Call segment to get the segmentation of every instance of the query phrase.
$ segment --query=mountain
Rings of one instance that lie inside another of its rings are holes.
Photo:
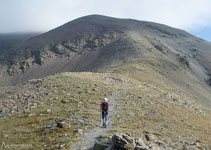
[[[0,57],[0,142],[1,148],[24,149],[69,149],[73,150],[80,149],[106,149],[109,145],[112,150],[119,149],[144,149],[148,150],[161,149],[169,150],[174,149],[211,149],[211,130],[210,126],[211,118],[211,59],[211,44],[184,31],[160,24],[130,19],[120,19],[97,15],[91,15],[74,20],[48,32],[31,38],[25,41],[13,44],[2,51]],[[110,117],[108,128],[102,128],[101,115],[99,108],[100,102],[104,97],[108,97],[110,105],[109,112]]]
[[[211,44],[208,42],[193,36],[184,31],[180,30],[156,23],[140,21],[129,19],[120,19],[97,15],[90,15],[74,20],[48,32],[32,38],[21,44],[12,47],[0,55],[1,69],[1,86],[15,84],[30,79],[37,78],[53,74],[58,72],[75,71],[102,71],[108,68],[117,66],[137,61],[149,61],[153,60],[172,63],[176,67],[181,64],[183,64],[201,81],[208,81],[211,73],[211,63],[209,58],[211,51]]]

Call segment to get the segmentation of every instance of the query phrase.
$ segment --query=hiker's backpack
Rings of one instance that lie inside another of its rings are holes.
[[[107,102],[103,102],[102,108],[103,112],[108,112],[108,103]]]

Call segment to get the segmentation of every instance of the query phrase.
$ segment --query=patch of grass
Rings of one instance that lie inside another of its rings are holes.
[[[113,71],[120,74],[125,74],[128,70],[128,76],[133,79],[134,79],[132,87],[130,84],[123,84],[122,86],[127,86],[127,88],[121,92],[121,98],[118,98],[118,103],[121,107],[117,112],[114,118],[115,122],[112,132],[128,132],[138,136],[144,131],[147,131],[153,133],[157,133],[162,140],[167,142],[167,144],[171,144],[173,142],[170,139],[178,137],[184,137],[183,141],[189,141],[200,140],[202,145],[208,145],[211,140],[209,124],[210,120],[209,115],[211,111],[195,103],[193,103],[195,99],[191,92],[188,91],[185,87],[180,84],[168,80],[158,73],[156,73],[152,66],[144,64],[134,64],[132,65],[124,66],[120,68],[114,68],[111,72]],[[180,80],[185,80],[187,81],[192,80],[184,73],[182,72]],[[205,92],[202,87],[199,87],[194,84],[189,86],[189,88],[193,88],[195,90],[199,89]],[[197,109],[202,109],[203,113],[201,113],[193,108],[196,107],[200,107]],[[198,95],[197,102],[203,98]],[[182,143],[177,143],[178,147],[182,147]],[[175,70],[177,71],[171,74],[179,73],[180,70]],[[184,105],[185,102],[189,103],[188,106]],[[197,81],[190,81],[193,83]],[[156,81],[160,80],[160,82]]]
[[[177,60],[182,64],[189,68],[190,66],[189,62],[186,56],[182,56],[179,54],[177,54]]]
[[[33,144],[29,149],[40,149],[44,148],[49,149],[54,149],[59,145],[57,144],[66,141],[66,147],[68,147],[75,142],[79,141],[81,139],[81,135],[75,136],[75,129],[81,129],[85,132],[96,127],[95,125],[99,118],[99,105],[102,98],[110,93],[111,93],[112,88],[108,88],[107,84],[102,84],[95,81],[95,74],[88,74],[81,75],[85,77],[86,75],[91,77],[94,79],[88,78],[85,80],[76,74],[80,73],[70,74],[58,74],[54,76],[49,77],[44,80],[44,84],[48,87],[48,91],[50,94],[42,100],[43,104],[38,106],[37,108],[31,109],[11,116],[0,121],[0,127],[1,131],[0,138],[0,143],[4,142],[8,144]],[[55,129],[49,132],[44,132],[44,127],[51,124],[64,119],[70,123],[71,127],[66,129],[55,128]],[[86,125],[85,127],[77,121],[83,120]],[[68,134],[67,138],[64,136],[60,137],[63,134]],[[47,112],[48,108],[52,111]],[[100,82],[104,82],[102,78]],[[67,100],[63,103],[62,100]]]
[[[48,89],[49,94],[42,100],[43,104],[33,109],[28,110],[18,114],[13,115],[0,121],[0,128],[2,132],[0,134],[0,142],[6,142],[10,144],[17,143],[19,144],[24,143],[34,144],[31,149],[39,149],[43,148],[50,149],[57,149],[58,143],[67,142],[66,149],[75,142],[79,141],[83,135],[76,135],[74,130],[81,129],[86,132],[96,127],[96,123],[100,120],[100,110],[99,105],[103,97],[109,97],[113,92],[118,90],[120,92],[119,97],[116,98],[117,104],[115,107],[115,114],[112,116],[114,123],[112,130],[106,135],[102,135],[102,138],[106,138],[116,132],[128,132],[138,137],[144,131],[155,133],[164,141],[168,144],[172,143],[171,139],[181,136],[184,141],[200,140],[202,144],[208,145],[211,141],[209,133],[211,132],[210,123],[210,117],[211,111],[192,103],[192,94],[174,82],[171,82],[166,78],[154,70],[154,66],[147,64],[131,64],[114,69],[109,71],[115,73],[105,73],[107,74],[93,73],[66,73],[58,74],[45,78],[42,84],[45,84]],[[64,119],[70,123],[71,127],[67,129],[62,129],[56,128],[50,132],[43,132],[45,126]],[[182,74],[184,80],[189,77]],[[78,120],[82,120],[85,125],[81,124]],[[70,136],[60,136],[67,133]],[[201,112],[194,109],[196,106]],[[189,105],[183,105],[185,101]],[[47,108],[52,111],[47,112]],[[181,147],[181,143],[176,143]],[[194,89],[196,87],[189,85]]]

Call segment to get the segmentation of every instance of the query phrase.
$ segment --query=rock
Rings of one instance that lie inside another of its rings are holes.
[[[141,138],[137,138],[139,139],[135,139],[135,143],[138,150],[144,149],[148,149],[148,147],[147,146]]]
[[[97,93],[98,89],[97,88],[93,88],[92,91],[96,91]]]
[[[154,135],[148,132],[144,131],[144,134],[147,141],[151,141],[154,142],[158,141],[157,137]]]
[[[154,145],[149,149],[152,150],[168,150],[166,149],[161,149],[158,145]]]
[[[8,138],[10,136],[7,134],[3,136],[5,137],[3,138]]]
[[[160,141],[158,141],[154,143],[160,148],[158,149],[165,150],[171,150],[171,148],[170,148],[164,143]]]
[[[66,146],[66,142],[63,142],[59,144],[58,147],[58,148],[62,149]]]
[[[127,142],[130,143],[135,147],[136,143],[135,145],[135,140],[128,134],[124,134],[121,136],[125,139],[126,139]]]
[[[72,94],[71,93],[67,93],[66,96],[71,96]]]
[[[200,147],[200,145],[197,141],[196,146],[199,147]]]
[[[134,150],[148,150],[148,147],[142,146],[136,146]]]
[[[83,125],[84,125],[84,121],[80,119],[79,121],[78,119],[78,124]]]
[[[0,119],[4,117],[3,114],[0,114]]]
[[[182,150],[195,150],[197,149],[192,146],[189,146],[185,144],[185,146],[184,144]]]
[[[132,138],[129,136],[125,134],[116,134],[112,136],[113,147],[114,149],[129,150],[134,150],[135,147],[134,144],[135,143],[133,139],[132,141]]]
[[[106,140],[104,139],[101,141],[96,142],[94,146],[94,150],[106,150],[104,149],[113,150],[172,150],[172,148],[166,147],[168,146],[164,143],[160,141],[154,139],[151,141],[147,144],[140,138],[133,138],[130,134],[126,134],[120,133],[112,136],[112,139],[108,138]],[[150,132],[145,132],[145,135],[148,135],[148,139],[152,139],[150,138],[155,136],[149,133]],[[108,140],[107,141],[107,142],[104,141]],[[156,141],[154,142],[153,140],[154,140]]]
[[[76,133],[81,135],[82,133],[83,135],[83,129],[78,129],[77,128]]]
[[[60,137],[69,137],[69,134],[65,133],[67,134],[62,134],[58,136]]]
[[[69,103],[69,100],[65,99],[62,99],[61,102],[64,103]]]
[[[200,146],[200,143],[199,145],[198,141],[194,142],[191,142],[190,145]]]
[[[31,109],[33,109],[37,107],[38,106],[31,106]]]
[[[34,103],[32,107],[31,105],[31,109],[33,109],[37,107],[37,103]]]
[[[51,109],[47,109],[47,112],[50,113],[51,111]]]
[[[192,150],[205,149],[201,146],[200,145],[198,140],[195,142],[189,142],[191,143],[187,142],[184,142],[183,148],[181,149],[186,150]],[[208,149],[209,149],[209,148],[208,147]]]
[[[56,126],[57,128],[57,123],[52,123],[54,124],[49,125],[44,128],[44,131],[47,132],[52,131]]]
[[[35,115],[35,114],[29,114],[28,117],[36,116]]]
[[[60,128],[70,128],[71,127],[68,123],[64,122],[59,122],[58,124],[57,122],[57,127]]]
[[[138,95],[138,98],[141,99],[142,99],[142,96]]]

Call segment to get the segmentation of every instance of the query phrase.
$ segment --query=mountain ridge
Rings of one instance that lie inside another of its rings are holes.
[[[127,133],[138,137],[147,132],[155,136],[158,140],[172,149],[183,149],[183,147],[192,147],[196,149],[210,148],[210,143],[211,139],[210,132],[210,117],[211,109],[199,104],[192,94],[175,84],[170,82],[158,74],[156,75],[147,65],[142,67],[142,76],[138,73],[131,72],[135,66],[129,66],[122,67],[123,71],[119,68],[117,73],[69,72],[57,74],[39,79],[34,79],[15,86],[0,88],[0,95],[1,99],[0,108],[0,128],[2,132],[0,135],[0,143],[4,142],[8,144],[16,143],[18,144],[24,142],[32,145],[29,149],[38,149],[46,147],[50,149],[57,149],[61,147],[74,150],[79,147],[85,149],[93,146],[95,141],[99,142],[110,138],[114,133]],[[108,129],[101,128],[99,105],[103,97],[110,97],[109,103],[113,97],[117,103],[111,104],[115,111],[111,113],[112,121]],[[98,136],[97,140],[92,137]],[[125,114],[124,118],[121,114]]]
[[[72,71],[98,71],[110,66],[123,65],[121,64],[132,62],[135,58],[137,61],[140,59],[152,57],[154,59],[165,59],[171,61],[176,64],[181,63],[188,65],[190,65],[193,72],[198,79],[202,81],[209,81],[211,70],[211,63],[209,59],[211,46],[210,43],[193,36],[185,31],[160,24],[130,19],[120,19],[98,15],[90,15],[76,19],[48,32],[32,38],[19,46],[15,46],[0,56],[2,61],[1,65],[0,74],[2,77],[2,85],[9,85],[22,82],[29,79],[42,77],[48,75],[59,72]],[[37,68],[41,70],[39,74],[33,75],[33,73]],[[57,65],[57,69],[52,67]],[[45,71],[43,70],[49,70],[49,73]],[[10,77],[6,77],[9,73]],[[50,68],[54,68],[51,71]]]

